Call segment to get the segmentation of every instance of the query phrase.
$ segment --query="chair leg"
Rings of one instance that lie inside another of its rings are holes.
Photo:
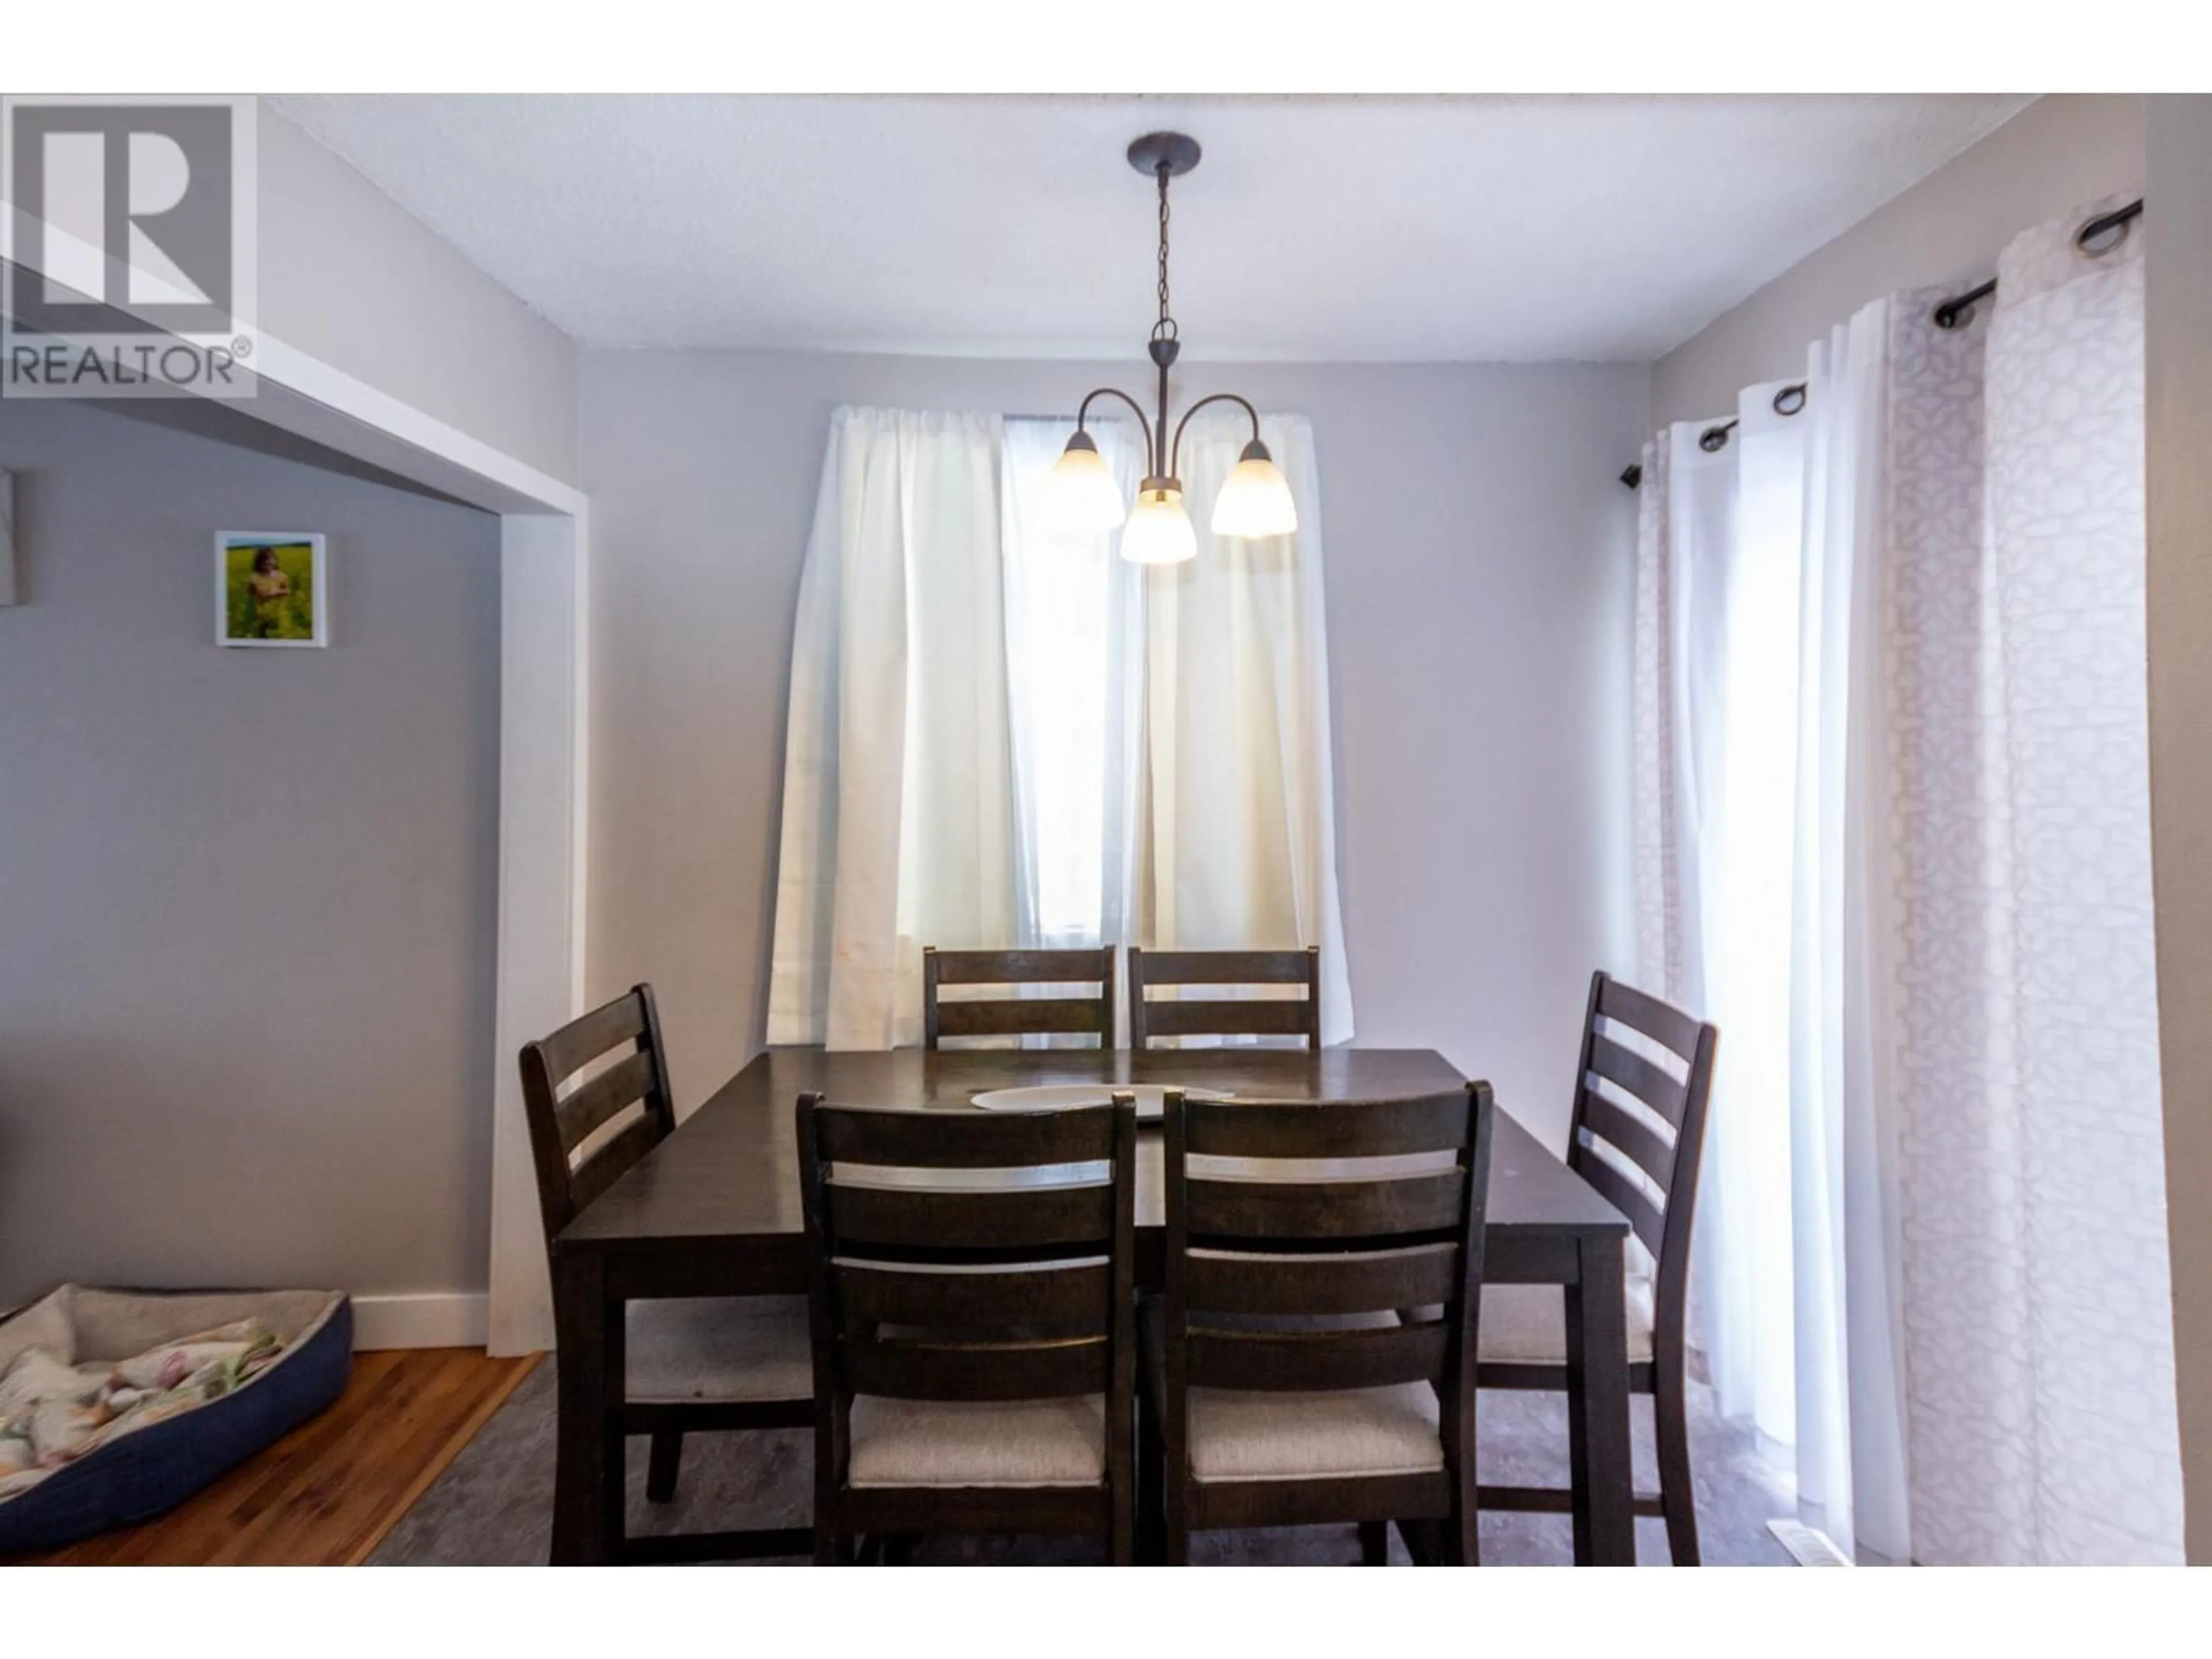
[[[648,1499],[655,1503],[666,1503],[673,1498],[677,1486],[683,1438],[680,1431],[655,1431],[650,1437],[648,1468],[646,1490]]]
[[[1188,1477],[1170,1468],[1164,1472],[1163,1489],[1164,1525],[1163,1556],[1165,1565],[1188,1565],[1189,1545]]]
[[[1111,1565],[1134,1565],[1139,1509],[1143,1501],[1142,1458],[1138,1444],[1141,1438],[1141,1419],[1144,1414],[1140,1400],[1132,1399],[1127,1408],[1132,1415],[1121,1424],[1120,1434],[1109,1431],[1107,1477],[1111,1487],[1105,1541]]]
[[[1439,1559],[1458,1566],[1475,1566],[1480,1565],[1480,1549],[1476,1511],[1472,1505],[1455,1504],[1454,1513],[1442,1525],[1444,1546]]]
[[[1162,1457],[1159,1463],[1164,1522],[1164,1557],[1166,1565],[1188,1565],[1189,1558],[1189,1504],[1191,1480],[1185,1443],[1180,1433],[1169,1433],[1172,1422],[1161,1424]]]
[[[1405,1552],[1414,1566],[1451,1566],[1451,1537],[1449,1534],[1449,1522],[1419,1520],[1415,1522],[1398,1522],[1398,1536],[1405,1540]]]
[[[1672,1562],[1678,1566],[1697,1566],[1700,1562],[1692,1475],[1690,1463],[1684,1378],[1679,1367],[1658,1366],[1654,1400],[1656,1435],[1662,1508]]]
[[[1137,1515],[1135,1547],[1141,1560],[1156,1563],[1164,1558],[1164,1454],[1158,1414],[1140,1394],[1138,1401],[1136,1476]]]
[[[1388,1565],[1389,1555],[1389,1522],[1362,1522],[1358,1527],[1362,1565],[1370,1566]]]

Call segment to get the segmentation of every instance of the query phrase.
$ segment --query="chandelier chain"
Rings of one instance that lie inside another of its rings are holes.
[[[1159,315],[1153,334],[1153,338],[1173,337],[1178,331],[1170,312],[1169,257],[1170,243],[1169,168],[1164,161],[1157,170],[1159,234],[1158,240],[1158,292]]]

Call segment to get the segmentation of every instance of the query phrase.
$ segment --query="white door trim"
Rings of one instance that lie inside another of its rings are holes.
[[[523,1043],[567,1022],[583,1008],[588,790],[588,513],[506,515],[502,517],[499,906],[495,1031],[489,1352],[502,1356],[550,1349],[553,1345],[551,1304],[539,1204],[515,1057]]]
[[[258,396],[241,406],[258,418],[501,515],[501,583],[499,867],[491,1113],[494,1136],[486,1344],[495,1356],[548,1350],[554,1345],[551,1306],[538,1198],[514,1058],[523,1042],[570,1020],[584,1008],[589,783],[589,502],[585,494],[321,361],[261,336]]]

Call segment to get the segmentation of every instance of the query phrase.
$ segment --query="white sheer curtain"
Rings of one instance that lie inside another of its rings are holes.
[[[1320,517],[1310,427],[1302,417],[1263,417],[1263,433],[1297,496],[1302,527],[1294,536],[1249,543],[1212,537],[1203,514],[1249,431],[1200,419],[1184,434],[1182,465],[1189,500],[1200,504],[1196,561],[1142,569],[1121,560],[1113,537],[1069,539],[1046,510],[1045,483],[1071,423],[844,409],[834,419],[797,621],[769,1040],[878,1048],[919,1040],[921,948],[1123,944],[1194,949],[1321,946],[1323,1040],[1349,1042],[1354,1025],[1337,889]],[[1093,432],[1130,493],[1145,468],[1135,430],[1111,422]]]
[[[1131,941],[1165,950],[1321,947],[1321,1031],[1327,1044],[1350,1042],[1354,1023],[1338,892],[1320,508],[1310,423],[1301,416],[1262,416],[1261,433],[1294,491],[1300,527],[1291,536],[1248,541],[1212,537],[1200,513],[1198,560],[1146,573],[1143,802],[1145,827],[1133,876]],[[1250,434],[1247,422],[1200,416],[1184,434],[1179,463],[1188,501],[1210,505]],[[1280,988],[1250,987],[1243,994],[1267,995]]]
[[[2143,678],[2141,270],[2136,238],[2099,257],[2075,249],[2075,229],[2108,202],[2021,237],[2000,260],[1997,299],[1964,329],[1936,329],[1933,291],[1877,302],[1810,349],[1802,413],[1778,416],[1773,386],[1747,391],[1726,442],[1698,447],[1717,421],[1675,428],[1648,453],[1639,559],[1638,860],[1642,974],[1723,1025],[1693,1284],[1694,1327],[1723,1410],[1792,1447],[1801,1498],[1814,1518],[1868,1558],[1942,1562],[2178,1561],[2180,1523],[2153,978]]]
[[[1675,942],[1641,965],[1645,981],[1716,1021],[1723,1029],[1694,1244],[1692,1342],[1706,1354],[1722,1412],[1750,1421],[1771,1447],[1796,1441],[1795,1280],[1786,1241],[1790,1235],[1789,985],[1796,651],[1803,456],[1801,428],[1773,412],[1775,386],[1747,389],[1731,418],[1678,424],[1662,437],[1666,459],[1652,467],[1669,500],[1646,518],[1639,587],[1649,608],[1664,597],[1665,640],[1652,642],[1668,666],[1664,730],[1658,696],[1646,696],[1639,714],[1646,755],[1663,758],[1668,802],[1664,857],[1676,890],[1641,884],[1639,896],[1660,919],[1642,932]],[[1644,630],[1655,633],[1662,617],[1646,611]],[[1647,766],[1644,789],[1663,781]]]
[[[1019,418],[1006,423],[1003,496],[1006,553],[1007,636],[1018,844],[1021,864],[1019,944],[1046,948],[1088,947],[1127,937],[1139,829],[1137,814],[1143,752],[1143,569],[1120,558],[1114,537],[1068,535],[1054,520],[1044,485],[1073,427],[1073,422]],[[1146,470],[1141,437],[1128,423],[1109,422],[1089,428],[1129,499]]]
[[[1014,811],[1009,751],[1000,492],[1003,424],[997,417],[847,408],[834,415],[801,586],[791,682],[769,1035],[770,1043],[823,1042],[834,1048],[882,1048],[920,1041],[920,954],[924,945],[973,948],[1011,944],[1015,930]]]
[[[1896,1095],[1890,1068],[1893,964],[1886,704],[1879,676],[1890,301],[1872,303],[1810,349],[1802,415],[1803,457],[1790,974],[1791,1223],[1796,1389],[1796,1464],[1801,1503],[1841,1542],[1867,1558],[1904,1559],[1910,1549],[1903,1437]]]

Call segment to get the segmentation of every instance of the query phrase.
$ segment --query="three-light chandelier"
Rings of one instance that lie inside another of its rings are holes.
[[[1082,400],[1073,434],[1052,474],[1052,498],[1058,514],[1072,531],[1091,535],[1121,529],[1121,555],[1134,563],[1166,564],[1188,561],[1197,555],[1196,533],[1185,505],[1179,469],[1182,434],[1193,415],[1211,404],[1228,402],[1239,405],[1251,422],[1252,436],[1215,500],[1209,526],[1215,535],[1248,538],[1286,535],[1297,528],[1296,507],[1287,483],[1261,439],[1259,416],[1251,402],[1234,392],[1212,393],[1189,405],[1170,434],[1168,418],[1169,374],[1180,350],[1179,329],[1169,309],[1169,183],[1198,165],[1200,146],[1186,134],[1163,132],[1139,137],[1127,149],[1129,164],[1156,179],[1158,196],[1158,315],[1147,349],[1158,372],[1158,410],[1151,421],[1137,400],[1113,386],[1095,389]],[[1133,508],[1125,504],[1119,487],[1085,426],[1092,404],[1100,398],[1118,398],[1134,412],[1145,435],[1147,468]]]

